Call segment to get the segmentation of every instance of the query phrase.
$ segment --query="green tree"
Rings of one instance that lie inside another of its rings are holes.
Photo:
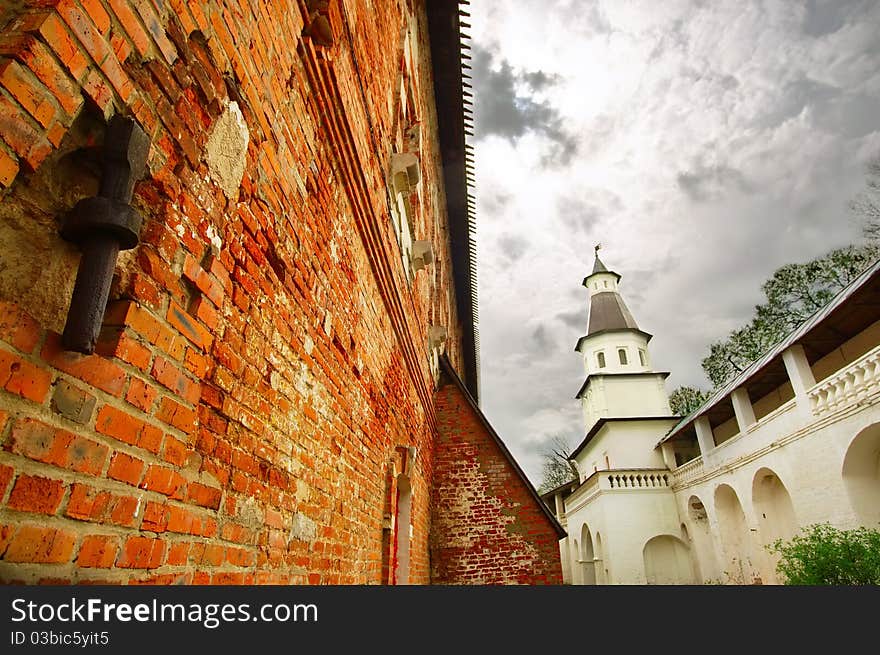
[[[778,571],[787,585],[880,585],[880,530],[862,527],[850,530],[839,530],[828,524],[810,525],[789,541],[778,540],[766,548],[772,553],[779,554]]]
[[[875,261],[880,253],[880,243],[870,242],[836,249],[821,257],[805,263],[789,264],[778,269],[762,286],[766,301],[756,307],[754,317],[746,326],[732,331],[727,338],[710,344],[709,355],[701,361],[704,371],[716,389],[742,371],[809,317],[824,306],[844,287]]]
[[[708,398],[712,392],[702,390],[695,387],[687,386],[680,386],[673,391],[669,397],[670,406],[673,413],[678,416],[687,416],[701,406]]]
[[[544,493],[578,477],[575,467],[569,460],[571,449],[566,439],[561,435],[556,434],[552,437],[542,450],[541,454],[542,460],[542,480],[538,488],[538,493]]]
[[[869,241],[880,242],[880,155],[877,155],[866,164],[866,181],[865,188],[857,194],[850,204],[850,208],[862,225],[864,235]]]

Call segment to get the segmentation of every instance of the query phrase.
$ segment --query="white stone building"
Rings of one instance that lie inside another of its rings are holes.
[[[590,326],[575,348],[583,357],[587,376],[577,396],[582,402],[587,435],[571,456],[580,478],[543,495],[569,533],[559,544],[566,581],[575,584],[625,584],[776,583],[775,562],[764,546],[820,521],[842,528],[880,525],[880,262],[867,270],[824,308],[683,420],[671,415],[664,383],[667,374],[651,369],[650,335],[640,330],[618,292],[619,275],[606,269],[597,256],[593,271],[583,282],[590,292]]]

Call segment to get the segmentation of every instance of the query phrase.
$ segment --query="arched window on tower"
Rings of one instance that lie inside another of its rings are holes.
[[[641,349],[639,349],[639,357],[641,366],[646,366],[646,360],[645,351]]]
[[[597,355],[598,367],[603,369],[606,365],[605,357],[604,352],[599,352]]]
[[[621,365],[626,365],[628,362],[627,357],[626,350],[622,348],[621,348],[619,349],[618,350],[619,360]]]

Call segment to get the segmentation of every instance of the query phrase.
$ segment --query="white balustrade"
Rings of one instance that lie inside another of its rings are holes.
[[[819,416],[853,403],[880,389],[880,345],[851,364],[818,383],[808,392],[812,411],[814,415]]]
[[[679,485],[689,482],[703,473],[703,464],[702,457],[698,457],[676,468],[672,472],[673,483]]]

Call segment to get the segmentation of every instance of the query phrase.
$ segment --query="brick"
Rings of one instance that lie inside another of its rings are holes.
[[[50,91],[66,116],[65,123],[71,119],[82,105],[83,101],[79,87],[59,65],[47,47],[30,34],[19,34],[0,37],[0,55],[12,57],[24,64]]]
[[[33,27],[33,31],[38,31],[48,45],[55,53],[59,60],[68,70],[75,80],[80,80],[87,67],[87,60],[83,53],[63,22],[55,12],[46,15],[39,23]]]
[[[11,353],[0,350],[0,386],[7,391],[37,403],[42,403],[47,396],[52,377],[50,373]]]
[[[178,54],[174,46],[167,37],[164,28],[161,23],[152,6],[145,0],[130,0],[141,17],[148,32],[152,37],[163,57],[168,64],[173,64],[177,58]]]
[[[0,95],[0,136],[31,170],[35,170],[39,165],[51,152],[53,148],[42,132],[35,128],[26,114],[3,95]]]
[[[143,502],[138,497],[121,495],[97,489],[86,484],[74,483],[69,498],[64,515],[75,520],[114,524],[124,527],[135,527],[140,520],[139,512]]]
[[[140,433],[146,425],[144,421],[133,417],[124,411],[114,406],[104,405],[99,411],[97,418],[95,428],[97,432],[110,436],[133,445],[137,444]]]
[[[151,351],[137,340],[128,334],[124,329],[117,327],[108,327],[103,329],[97,342],[95,352],[105,357],[115,357],[143,371],[148,371],[152,355]]]
[[[66,489],[61,481],[47,478],[21,474],[16,480],[7,504],[9,508],[21,511],[45,514],[54,514],[60,505]]]
[[[172,566],[182,566],[187,564],[190,545],[188,542],[179,542],[171,545],[168,549],[168,555],[166,560],[166,564]]]
[[[14,470],[12,467],[4,465],[0,465],[0,499],[4,498],[6,490],[14,476]]]
[[[153,464],[149,466],[143,480],[140,484],[141,488],[151,491],[155,491],[168,496],[175,497],[181,489],[185,487],[186,482],[180,474],[171,468]]]
[[[51,94],[36,77],[31,74],[20,64],[11,60],[0,60],[0,82],[31,116],[44,128],[49,126],[55,117],[57,112],[51,100]]]
[[[101,111],[107,119],[112,109],[113,92],[103,76],[93,69],[89,69],[83,84],[83,89]]]
[[[190,404],[196,404],[200,396],[200,384],[192,380],[184,373],[180,370],[179,366],[162,357],[157,357],[153,365],[152,375],[158,382]]]
[[[127,538],[115,565],[120,568],[140,568],[147,569],[156,568],[162,564],[166,544],[161,540],[137,536]]]
[[[86,13],[79,9],[72,0],[59,0],[56,9],[70,30],[97,64],[101,66],[112,53],[107,42]]]
[[[18,350],[27,354],[32,353],[41,335],[41,330],[35,320],[14,303],[0,302],[0,339],[9,343]]]
[[[168,507],[163,503],[153,501],[149,501],[146,505],[143,520],[140,529],[158,533],[166,531],[169,517]]]
[[[76,387],[64,380],[58,380],[55,384],[50,405],[52,411],[76,423],[85,424],[89,422],[96,403],[96,397]]]
[[[126,394],[126,401],[145,412],[149,412],[158,394],[157,389],[139,378],[132,378],[129,388]]]
[[[185,466],[189,451],[186,444],[170,435],[165,436],[162,456],[165,461],[179,467]]]
[[[47,564],[56,563],[65,563],[70,561],[76,541],[76,536],[72,532],[53,528],[27,524],[19,527],[12,538],[3,557],[3,561],[12,562],[43,563]]]
[[[121,397],[127,376],[124,370],[116,364],[105,359],[98,355],[84,355],[63,350],[60,341],[60,336],[56,333],[49,333],[41,353],[42,359],[56,368],[82,381],[117,397]]]
[[[161,401],[158,409],[155,414],[157,419],[182,431],[188,434],[193,434],[196,429],[198,421],[196,412],[176,402],[170,398],[164,397]]]
[[[77,565],[83,568],[111,568],[116,560],[119,548],[117,537],[106,535],[89,535],[84,538],[79,550],[76,561]]]
[[[4,148],[2,143],[0,143],[0,184],[7,187],[11,186],[20,169],[17,158],[13,155],[8,153]]]
[[[150,45],[150,39],[140,23],[139,19],[132,10],[128,0],[108,0],[109,5],[125,32],[131,40],[137,50],[142,57],[149,51]]]
[[[79,0],[82,5],[85,12],[101,33],[105,35],[109,32],[110,26],[110,18],[99,0]]]
[[[200,483],[192,482],[188,484],[187,493],[188,491],[187,500],[202,507],[217,510],[220,506],[222,495],[222,490],[213,487],[209,487]]]
[[[145,464],[143,460],[129,455],[125,453],[118,452],[113,455],[106,477],[116,480],[127,483],[134,486],[138,485],[144,472]]]
[[[40,462],[91,475],[100,475],[109,452],[108,447],[90,439],[64,430],[58,429],[34,419],[26,418],[15,422],[7,448],[15,453]]]
[[[129,327],[147,342],[154,345],[175,359],[181,359],[185,351],[185,341],[173,334],[171,330],[160,323],[158,319],[146,309],[130,301],[120,301],[108,306],[108,310],[105,316],[105,325],[116,325]]]

